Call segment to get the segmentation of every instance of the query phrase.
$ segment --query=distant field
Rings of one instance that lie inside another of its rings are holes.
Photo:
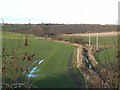
[[[96,61],[98,61],[100,63],[106,64],[112,62],[114,62],[116,60],[117,52],[118,40],[118,36],[99,36],[98,39],[98,45],[100,49],[101,47],[105,50],[96,53],[95,55]],[[82,40],[80,44],[88,44],[89,42],[89,37],[87,36],[64,36],[65,41],[66,40],[70,40],[70,38],[82,38]],[[96,37],[95,36],[91,36],[91,45],[96,45]],[[108,47],[106,46],[110,46],[113,48],[104,49],[106,48]]]
[[[2,30],[9,31],[14,30],[25,29],[29,29],[33,27],[30,25],[9,25],[11,26],[4,25],[3,27],[2,25]]]
[[[83,33],[71,34],[62,34],[65,36],[89,36],[93,37],[98,36],[117,36],[119,33],[116,31],[112,32],[107,32],[95,33],[87,33],[89,32]]]
[[[53,34],[58,34],[56,35],[61,34],[73,34],[84,33],[88,32],[89,29],[91,33],[100,32],[109,32],[113,31],[113,32],[117,30],[117,26],[115,25],[100,25],[92,24],[94,25],[86,24],[67,24],[69,25],[63,24],[43,24],[48,26],[49,26],[52,31]],[[5,30],[11,31],[13,28],[14,32],[25,33],[28,33],[28,29],[26,29],[26,32],[23,30],[23,31],[20,29],[30,28],[32,27],[29,25],[24,25],[24,24],[16,26],[18,25],[14,24],[12,26],[6,25],[3,26],[3,30],[7,29]],[[41,26],[42,24],[38,25]]]
[[[118,36],[101,36],[103,37],[98,37],[98,40],[99,44],[98,42],[99,46],[106,46],[104,45],[109,46],[114,46],[118,44]],[[88,44],[89,42],[89,37],[87,36],[65,36],[65,38],[64,36],[65,40],[69,40],[71,38],[82,38],[83,40],[81,44]],[[96,44],[96,37],[92,36],[91,39],[91,44],[94,45]]]
[[[24,47],[24,42],[25,40],[23,38],[16,53],[17,55],[17,61],[15,61],[15,65],[12,65],[11,62],[12,62],[11,60],[7,61],[8,65],[7,63],[8,70],[7,75],[4,75],[3,77],[7,83],[11,83],[11,78],[13,83],[14,82],[13,79],[14,79],[19,76],[22,76],[22,78],[21,82],[25,82],[26,81],[25,78],[28,73],[27,73],[23,75],[23,72],[20,71],[16,72],[15,67],[18,66],[19,68],[26,67],[30,65],[36,60],[43,60],[43,63],[38,66],[39,72],[34,73],[40,76],[36,78],[31,78],[30,81],[31,84],[36,87],[41,88],[41,87],[46,88],[50,87],[73,88],[75,87],[75,85],[68,72],[68,66],[69,58],[72,52],[76,50],[76,48],[72,46],[68,46],[68,45],[52,41],[47,40],[35,39],[33,37],[29,37],[28,39],[29,45],[28,47]],[[8,55],[9,58],[11,55],[12,48],[14,48],[18,47],[18,43],[20,42],[20,34],[6,33],[4,33],[5,37],[3,37],[3,48],[5,47],[7,51]],[[22,56],[25,52],[27,52],[29,56],[30,55],[34,53],[35,53],[35,57],[34,60],[30,61],[26,60],[24,61],[23,62],[21,58]],[[75,71],[74,73],[79,75],[80,74],[77,70],[76,72],[76,67],[74,67]],[[76,57],[76,53],[73,53],[74,59],[74,61]],[[84,79],[81,74],[80,77],[83,81]],[[3,62],[6,60],[4,56],[3,58]],[[72,62],[75,64],[76,62],[77,61]],[[23,37],[25,38],[24,34]],[[32,68],[31,66],[30,71]],[[11,38],[11,39],[9,38],[10,36]]]
[[[6,32],[2,32],[2,34],[1,34],[3,38],[15,39],[19,39],[18,40],[22,38],[23,39],[25,39],[26,35],[25,34],[21,34],[12,32],[8,32],[4,31]],[[29,39],[34,39],[35,36],[31,35],[27,35]]]

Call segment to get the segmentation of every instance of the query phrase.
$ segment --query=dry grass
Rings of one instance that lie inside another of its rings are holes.
[[[90,36],[88,35],[93,36],[116,36],[120,34],[119,32],[104,32],[102,33],[85,33],[73,34],[63,34],[63,36]]]

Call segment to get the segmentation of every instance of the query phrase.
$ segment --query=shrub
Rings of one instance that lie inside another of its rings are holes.
[[[81,37],[70,37],[70,39],[68,41],[72,43],[82,44],[83,42],[83,38]]]

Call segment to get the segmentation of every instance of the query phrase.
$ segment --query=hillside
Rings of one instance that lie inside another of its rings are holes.
[[[69,25],[61,24],[39,24],[38,26],[42,27],[40,26],[44,25],[50,28],[48,29],[50,30],[52,34],[72,34],[81,33],[85,33],[89,31],[92,33],[93,32],[106,32],[117,31],[117,26],[115,25],[106,25],[92,24],[94,25],[88,24],[67,24]],[[6,31],[8,31],[22,33],[29,33],[29,31],[32,27],[33,26],[36,24],[30,25],[26,25],[22,24],[23,25],[19,25],[17,26],[23,27],[24,25],[24,28],[23,28],[17,29],[12,28],[14,29],[9,28],[11,29]],[[11,27],[10,25],[4,25],[3,28],[4,30],[4,27]],[[25,27],[28,27],[29,26],[29,28],[25,28]],[[15,23],[13,26],[14,28]]]

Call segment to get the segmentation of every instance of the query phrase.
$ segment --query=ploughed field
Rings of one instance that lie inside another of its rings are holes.
[[[93,24],[95,25],[85,24],[67,24],[69,25],[63,24],[39,24],[37,25],[41,27],[43,25],[49,28],[50,32],[54,34],[58,34],[56,35],[61,34],[71,34],[84,33],[88,32],[89,29],[91,33],[100,32],[109,32],[114,31],[112,32],[117,31],[117,26],[115,25],[99,25]],[[34,25],[35,27],[34,23],[32,26],[32,24],[30,25],[20,24],[16,25],[18,24],[15,24],[11,25],[5,25],[3,26],[3,30],[5,30],[13,32],[25,33],[29,33],[29,31]]]

